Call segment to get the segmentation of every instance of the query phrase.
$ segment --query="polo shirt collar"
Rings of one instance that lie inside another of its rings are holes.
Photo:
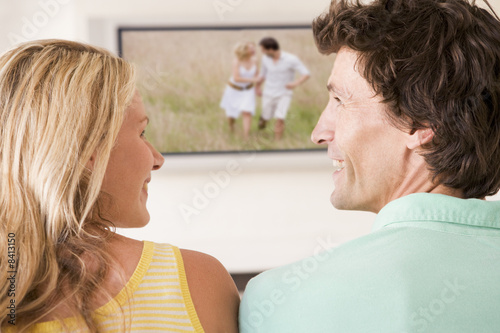
[[[397,199],[390,202],[380,210],[375,220],[372,231],[375,231],[388,225],[403,222],[437,222],[452,223],[471,226],[500,229],[500,201],[489,201],[477,199],[462,199],[441,194],[427,193],[415,193]]]

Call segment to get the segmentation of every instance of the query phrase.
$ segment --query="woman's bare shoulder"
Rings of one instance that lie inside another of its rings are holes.
[[[144,244],[144,242],[117,234],[114,234],[109,243],[110,249],[113,254],[121,257],[127,261],[132,261],[127,259],[133,258],[137,259],[141,256]]]
[[[90,301],[90,308],[96,309],[106,304],[109,300],[117,295],[122,289],[133,274],[141,258],[143,246],[143,242],[116,234],[114,234],[107,244],[110,253],[115,260],[110,264],[108,273],[99,290],[92,297]],[[39,322],[54,320],[59,316],[63,318],[69,317],[73,315],[66,301],[53,308],[52,312],[40,319]],[[92,269],[94,262],[82,255],[82,259],[87,266],[87,269]]]
[[[189,288],[194,305],[201,323],[206,333],[217,332],[228,332],[226,333],[238,332],[238,326],[237,321],[239,304],[240,300],[238,292],[233,280],[223,265],[215,258],[207,254],[190,250],[180,249],[184,263]]]
[[[117,234],[115,234],[111,239],[108,244],[111,254],[118,262],[124,270],[126,280],[128,280],[133,274],[141,258],[144,245],[144,242],[139,240],[133,239]]]

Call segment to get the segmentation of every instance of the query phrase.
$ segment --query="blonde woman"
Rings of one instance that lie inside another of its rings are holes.
[[[234,130],[235,121],[242,113],[244,137],[248,141],[251,125],[251,118],[255,113],[256,103],[255,90],[254,86],[259,80],[259,71],[255,54],[256,45],[252,42],[246,43],[238,43],[234,49],[235,57],[232,69],[232,74],[226,86],[220,105],[225,110],[229,123],[229,127],[232,134]]]
[[[102,49],[79,43],[57,40],[47,40],[26,43],[0,56],[0,166],[1,170],[0,213],[0,244],[5,253],[0,261],[0,316],[1,332],[237,332],[237,310],[239,299],[235,285],[225,269],[216,259],[201,253],[179,249],[173,245],[134,240],[115,234],[114,227],[132,228],[145,226],[149,220],[146,203],[151,172],[160,168],[165,160],[143,136],[148,121],[141,98],[135,87],[135,78],[132,66]]]

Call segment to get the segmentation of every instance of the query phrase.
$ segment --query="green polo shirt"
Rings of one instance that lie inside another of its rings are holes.
[[[264,272],[250,281],[245,291],[240,308],[240,333],[256,332],[321,332],[376,333],[443,332],[461,333],[500,332],[500,201],[495,202],[473,199],[466,200],[438,194],[416,193],[395,200],[386,205],[377,216],[371,233],[332,249],[319,253],[293,264]]]

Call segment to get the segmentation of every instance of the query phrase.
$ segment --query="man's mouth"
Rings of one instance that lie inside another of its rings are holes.
[[[338,172],[342,170],[345,166],[345,161],[343,160],[333,160],[333,167],[334,167],[336,172]]]

